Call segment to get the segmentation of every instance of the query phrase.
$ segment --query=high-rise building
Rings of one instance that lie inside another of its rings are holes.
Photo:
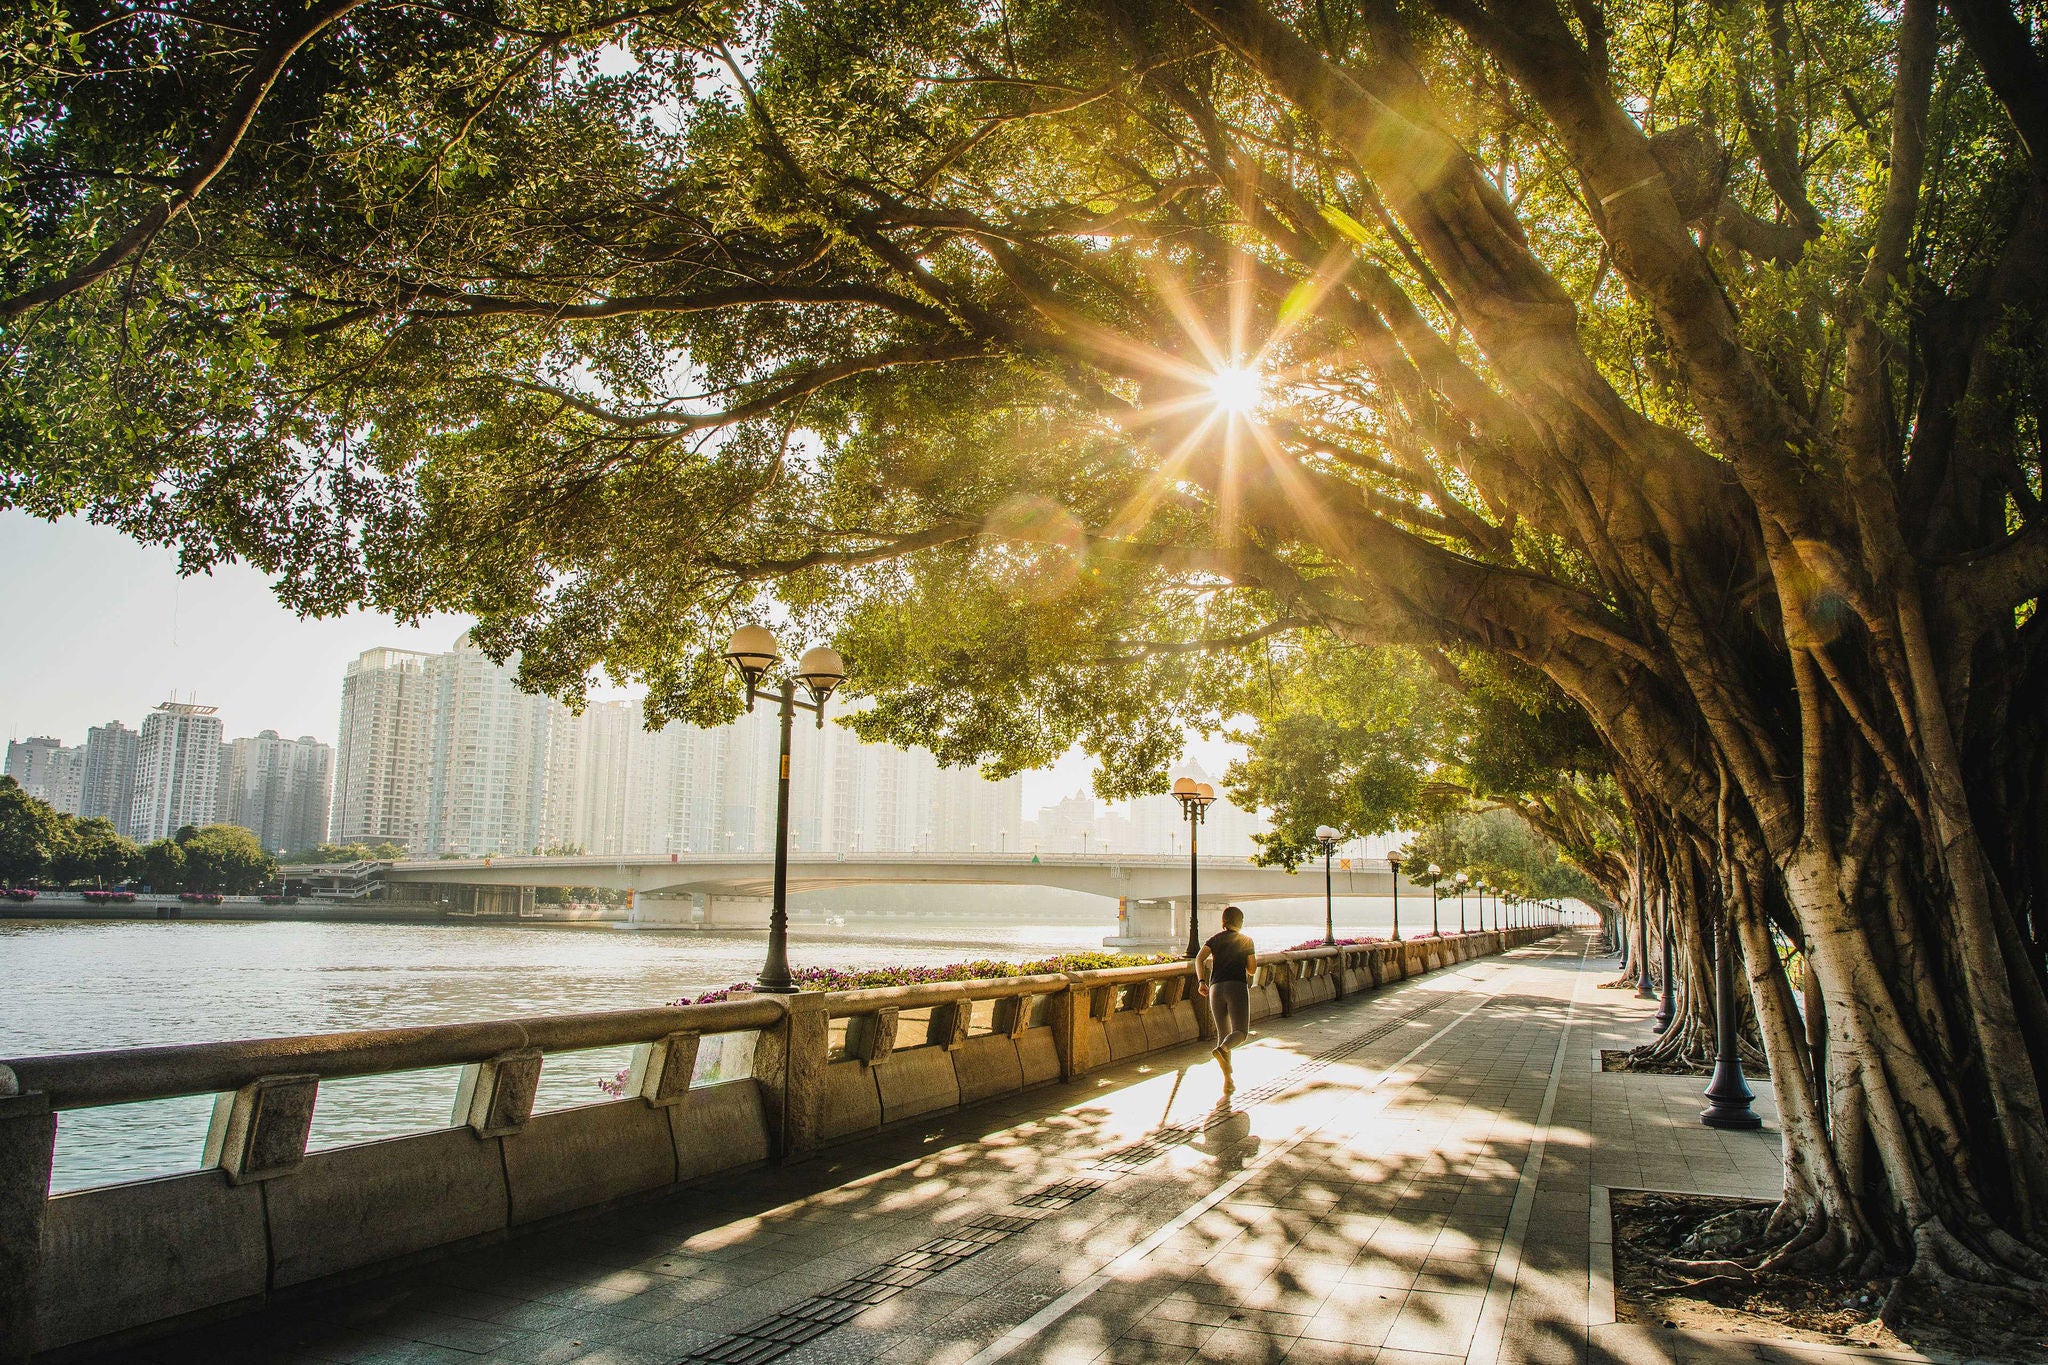
[[[624,853],[630,840],[628,825],[636,814],[647,819],[646,807],[654,794],[649,751],[657,747],[646,742],[639,702],[609,702],[590,705],[578,719],[571,804],[574,816],[568,842],[592,854]]]
[[[450,652],[432,657],[427,670],[433,689],[433,717],[423,853],[528,853],[556,843],[565,843],[574,823],[566,798],[573,781],[576,719],[559,701],[519,691],[512,670],[490,661],[465,635]]]
[[[82,818],[108,818],[124,836],[130,833],[139,735],[117,720],[102,726],[88,728],[82,767],[79,813]]]
[[[185,825],[204,825],[217,816],[223,725],[214,707],[168,701],[146,715],[139,738],[129,836],[143,843],[168,837]]]
[[[574,847],[589,853],[764,853],[773,847],[779,717],[765,704],[727,726],[706,730],[675,723],[650,733],[641,701],[594,702],[577,716],[555,701],[519,692],[512,669],[495,664],[465,639],[444,655],[373,650],[351,665],[344,681],[342,740],[337,754],[332,836],[336,842],[404,841],[417,855],[508,853]],[[842,726],[797,725],[792,737],[791,848],[797,851],[1021,850],[1021,780],[990,784],[970,770],[941,770],[930,753],[864,744]],[[409,810],[418,781],[416,836],[402,834],[397,819],[378,827],[354,812]]]
[[[291,741],[268,729],[253,737],[236,739],[226,746],[219,810],[221,821],[250,829],[267,851],[288,852],[311,848],[325,838],[329,824],[329,797],[333,755],[331,747],[307,735]]]
[[[74,815],[79,812],[84,762],[83,746],[65,747],[57,738],[39,736],[23,741],[9,741],[4,770],[5,775],[14,778],[27,795],[45,802],[61,812]]]
[[[42,798],[57,810],[65,814],[78,815],[81,803],[85,760],[85,747],[81,745],[58,748],[51,756],[49,775],[43,787]]]
[[[432,748],[434,687],[426,672],[432,654],[394,649],[372,649],[350,662],[344,674],[338,740],[335,751],[329,836],[334,843],[395,843],[415,849],[423,847]]]
[[[53,737],[37,736],[25,740],[9,741],[3,775],[13,778],[24,791],[41,799],[40,792],[48,781],[52,757],[63,748],[61,741]]]

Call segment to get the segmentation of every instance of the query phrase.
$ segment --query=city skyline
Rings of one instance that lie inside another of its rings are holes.
[[[189,824],[228,823],[248,828],[274,852],[299,852],[321,843],[398,843],[418,857],[574,848],[594,853],[751,852],[766,848],[773,821],[775,722],[767,707],[711,731],[675,724],[649,732],[639,699],[600,700],[578,714],[553,698],[519,692],[513,669],[490,661],[463,633],[443,652],[374,647],[349,662],[338,681],[337,745],[265,731],[231,738],[227,717],[192,694],[160,702],[131,730],[118,718],[90,728],[84,745],[43,733],[7,746],[7,772],[69,814],[108,816],[128,836],[147,843]],[[792,756],[803,779],[792,789],[792,847],[800,851],[1001,851],[1174,853],[1184,846],[1185,822],[1170,796],[1102,803],[1084,787],[1027,812],[1022,775],[990,782],[973,769],[943,768],[928,750],[863,743],[846,727],[798,727]],[[1203,846],[1216,855],[1249,855],[1264,821],[1224,797],[1208,813]],[[1197,759],[1182,766],[1197,779],[1212,777]]]
[[[278,603],[264,574],[243,564],[224,564],[205,574],[180,579],[171,550],[147,546],[74,516],[50,523],[11,509],[0,513],[0,570],[10,581],[38,583],[38,592],[0,595],[0,639],[12,643],[20,663],[0,672],[0,736],[10,741],[49,735],[79,747],[87,730],[118,716],[131,726],[158,701],[196,696],[217,707],[237,732],[308,736],[338,747],[335,696],[329,685],[307,686],[308,678],[335,679],[365,651],[384,648],[427,654],[442,652],[474,622],[468,617],[443,613],[412,626],[363,610],[327,619],[302,619]],[[1027,814],[1087,790],[1096,764],[1075,748],[1051,766],[1021,773]],[[1241,749],[1225,740],[1189,734],[1185,760],[1218,775]],[[632,700],[639,689],[597,688],[592,701]]]

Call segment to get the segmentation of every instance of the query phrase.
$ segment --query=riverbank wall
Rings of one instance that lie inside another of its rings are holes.
[[[74,894],[43,892],[32,902],[0,901],[0,920],[91,920],[119,922],[173,920],[208,922],[270,922],[424,924],[507,924],[604,925],[625,923],[628,911],[620,906],[586,908],[542,905],[513,914],[464,914],[430,903],[300,900],[295,904],[267,904],[257,897],[226,898],[219,904],[184,902],[175,895],[141,895],[129,903],[93,902]]]
[[[741,996],[711,1004],[16,1059],[0,1064],[0,1360],[63,1360],[120,1349],[157,1333],[299,1296],[466,1246],[503,1239],[777,1161],[793,1161],[925,1116],[1084,1076],[1104,1066],[1214,1035],[1189,962],[791,996]],[[202,1166],[193,1173],[50,1195],[55,1128],[65,1110],[205,1094],[216,1095]],[[1556,931],[1543,927],[1263,955],[1250,996],[1253,1020],[1286,1014],[1538,940]],[[327,1080],[456,1065],[463,1069],[445,1129],[311,1153],[305,1149],[320,1085]],[[635,1050],[618,1099],[535,1115],[534,1096],[547,1056],[627,1044]]]

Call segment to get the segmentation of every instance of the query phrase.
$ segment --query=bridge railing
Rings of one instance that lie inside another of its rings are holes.
[[[811,1152],[901,1122],[1048,1083],[1214,1034],[1189,962],[788,996],[743,996],[718,1003],[35,1057],[0,1063],[0,1362],[89,1343],[106,1350],[192,1314],[251,1304],[344,1274],[492,1239],[697,1180]],[[51,1195],[52,1150],[61,1111],[210,1094],[215,1098],[199,1171]],[[1544,929],[1264,954],[1250,995],[1254,1021],[1542,937]],[[322,1082],[459,1066],[447,1127],[309,1153],[313,1110]],[[629,1045],[634,1049],[615,1098],[536,1113],[538,1083],[547,1057]]]

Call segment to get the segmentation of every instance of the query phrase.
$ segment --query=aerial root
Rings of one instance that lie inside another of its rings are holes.
[[[1913,1230],[1913,1263],[1894,1284],[1880,1312],[1880,1319],[1893,1326],[1920,1307],[1951,1317],[1978,1311],[2002,1317],[2048,1313],[2048,1275],[2042,1274],[2043,1256],[1995,1228],[1983,1229],[1983,1250],[1970,1246],[1937,1217]]]

